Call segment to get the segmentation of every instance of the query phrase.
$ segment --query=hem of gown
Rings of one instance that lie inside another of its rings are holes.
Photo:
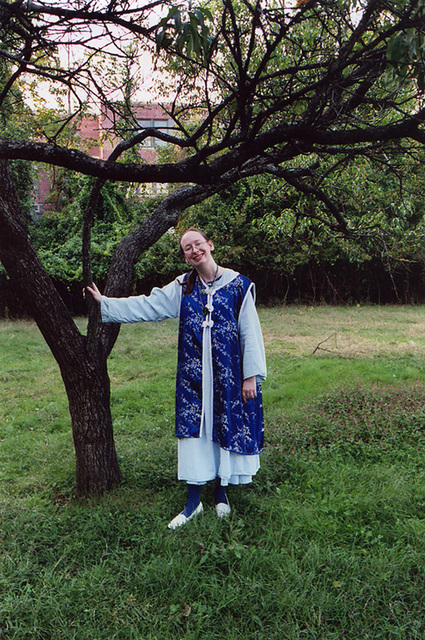
[[[259,454],[250,455],[234,453],[224,450],[218,443],[211,441],[205,433],[202,437],[194,439],[179,439],[178,446],[178,461],[177,478],[190,484],[201,485],[214,480],[219,476],[222,486],[230,484],[236,485],[249,484],[260,468]]]
[[[218,476],[220,479],[221,486],[225,487],[230,484],[235,485],[246,485],[251,483],[253,476],[251,475],[243,475],[233,476],[229,478],[223,478],[218,475],[217,476],[209,478],[205,480],[191,479],[180,477],[179,476],[177,480],[186,482],[188,484],[200,486],[204,485],[208,482],[214,481]]]

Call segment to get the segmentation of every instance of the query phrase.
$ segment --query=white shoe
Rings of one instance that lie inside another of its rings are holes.
[[[216,513],[218,518],[222,518],[227,516],[229,515],[231,511],[231,506],[227,503],[219,503],[215,505]]]
[[[169,522],[168,528],[173,530],[185,524],[189,521],[195,516],[199,514],[203,511],[203,506],[201,501],[199,504],[189,516],[185,516],[183,512],[180,513]]]

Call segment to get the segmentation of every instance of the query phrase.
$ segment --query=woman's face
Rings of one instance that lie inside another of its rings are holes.
[[[208,263],[212,258],[211,252],[214,248],[213,244],[210,240],[206,240],[202,234],[196,231],[189,231],[183,235],[181,239],[181,246],[186,262],[195,268]]]

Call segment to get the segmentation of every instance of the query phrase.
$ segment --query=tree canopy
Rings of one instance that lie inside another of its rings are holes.
[[[332,2],[311,0],[286,8],[282,2],[215,2],[212,13],[201,6],[189,12],[183,3],[176,3],[156,25],[153,13],[160,3],[109,3],[103,7],[101,2],[43,4],[0,1],[4,45],[0,55],[13,68],[2,90],[2,99],[21,76],[43,77],[64,87],[75,98],[76,108],[69,118],[86,107],[87,100],[114,111],[121,138],[125,127],[129,134],[110,160],[102,161],[56,144],[61,127],[58,122],[57,133],[45,132],[45,140],[2,140],[0,147],[1,156],[49,162],[104,179],[183,183],[192,182],[205,188],[235,181],[235,174],[242,176],[267,171],[309,190],[325,202],[336,224],[344,224],[325,193],[309,184],[312,175],[318,175],[320,159],[370,153],[386,143],[407,139],[423,142],[423,109],[420,97],[424,82],[423,3],[418,0],[385,2],[376,0],[367,2],[339,0]],[[174,95],[169,111],[176,125],[173,134],[145,130],[136,132],[127,90],[136,90],[125,85],[119,100],[113,79],[107,84],[105,70],[114,69],[121,62],[132,65],[141,48],[151,45],[158,47],[158,68],[165,59],[167,72],[174,77]],[[176,162],[150,165],[116,162],[122,152],[141,143],[147,135],[161,138],[186,151]],[[64,67],[59,50],[64,46],[73,52],[85,51],[85,58],[75,52],[74,65]]]

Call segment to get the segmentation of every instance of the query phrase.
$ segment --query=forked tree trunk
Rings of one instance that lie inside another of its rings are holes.
[[[89,347],[88,339],[79,332],[70,314],[39,260],[31,241],[10,170],[6,161],[0,160],[0,257],[13,285],[20,293],[59,365],[68,397],[76,459],[76,481],[78,494],[100,494],[121,480],[114,443],[110,409],[110,386],[106,364],[107,352],[102,343],[102,333],[92,334],[92,340]]]

